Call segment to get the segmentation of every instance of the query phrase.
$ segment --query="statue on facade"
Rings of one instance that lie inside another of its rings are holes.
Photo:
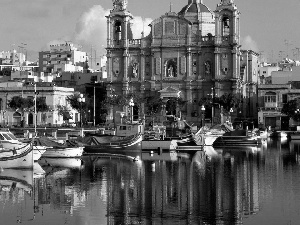
[[[205,62],[204,66],[205,64],[205,73],[209,75],[210,73],[211,75],[211,66],[209,61]]]
[[[172,65],[170,65],[168,69],[168,77],[174,77],[174,69]]]
[[[134,78],[136,78],[138,75],[138,68],[139,64],[137,62],[133,62],[132,65],[132,73]]]

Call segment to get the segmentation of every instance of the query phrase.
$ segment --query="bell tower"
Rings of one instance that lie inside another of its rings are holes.
[[[223,81],[223,84],[220,83],[215,86],[219,86],[219,90],[224,90],[224,92],[231,90],[235,93],[237,93],[237,89],[240,72],[240,13],[235,5],[233,0],[222,0],[217,6],[215,13],[215,67],[215,79]]]
[[[132,38],[131,21],[133,17],[127,9],[127,0],[112,0],[113,4],[113,8],[108,16],[106,16],[107,20],[107,80],[111,84],[107,86],[107,95],[112,96],[116,95],[120,96],[128,94],[129,90],[129,78],[128,73],[130,66],[129,42]],[[113,119],[113,108],[109,112],[109,120]],[[125,111],[120,106],[119,111]]]
[[[129,49],[129,40],[132,39],[132,32],[130,26],[130,21],[134,18],[128,10],[127,12],[127,0],[113,0],[113,8],[110,13],[107,17],[107,53],[108,65],[107,63],[108,78],[111,82],[117,80],[126,82],[127,80],[128,63]],[[126,86],[122,89],[125,90]]]

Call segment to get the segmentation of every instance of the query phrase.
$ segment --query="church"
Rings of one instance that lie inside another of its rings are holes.
[[[113,8],[107,18],[107,77],[108,81],[107,96],[135,96],[146,99],[152,96],[159,96],[164,106],[156,118],[158,122],[163,122],[161,116],[172,115],[176,118],[187,121],[196,125],[200,125],[204,116],[208,121],[221,122],[221,114],[226,114],[220,105],[213,103],[213,98],[231,94],[238,97],[239,102],[226,113],[234,117],[246,117],[257,118],[256,102],[258,80],[257,68],[259,64],[258,59],[258,54],[250,50],[242,50],[240,43],[240,13],[233,0],[221,0],[213,12],[200,0],[188,0],[179,12],[170,11],[150,23],[151,33],[147,37],[142,33],[140,39],[133,39],[131,28],[133,17],[127,8],[127,0],[113,0]],[[130,110],[130,105],[112,106],[107,119],[120,121],[116,113],[120,112],[124,115],[146,120],[149,113],[147,102],[134,103],[134,110]],[[176,107],[176,110],[168,108],[169,99],[180,98],[181,107]]]

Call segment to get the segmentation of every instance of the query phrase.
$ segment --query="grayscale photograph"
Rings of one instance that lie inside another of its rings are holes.
[[[280,1],[276,0],[47,0],[0,0],[0,120],[0,225],[267,225],[300,225],[300,30],[300,0]]]

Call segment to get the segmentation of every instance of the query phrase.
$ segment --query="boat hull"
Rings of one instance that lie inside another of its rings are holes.
[[[106,154],[119,155],[123,155],[130,156],[135,158],[137,157],[141,157],[142,143],[142,135],[137,135],[132,139],[125,142],[121,142],[117,143],[118,142],[109,143],[105,143],[97,145],[93,145],[85,146],[84,149],[84,154]]]
[[[1,149],[0,152],[0,168],[22,169],[32,169],[33,167],[33,151],[32,153],[33,148],[32,143],[20,145],[21,146],[20,148],[10,149]]]
[[[75,147],[73,148],[49,148],[43,153],[42,158],[70,158],[81,157],[83,153],[84,148],[82,147]]]
[[[257,137],[245,136],[222,136],[217,138],[213,145],[213,147],[229,147],[244,146],[248,147],[249,146],[258,146],[260,143],[259,139]]]
[[[39,160],[43,154],[44,153],[46,152],[46,147],[42,146],[33,146],[33,158],[34,162],[35,162]]]
[[[53,167],[68,168],[79,168],[82,166],[82,162],[81,159],[77,158],[48,158],[42,157],[38,162],[42,167],[49,166]]]

